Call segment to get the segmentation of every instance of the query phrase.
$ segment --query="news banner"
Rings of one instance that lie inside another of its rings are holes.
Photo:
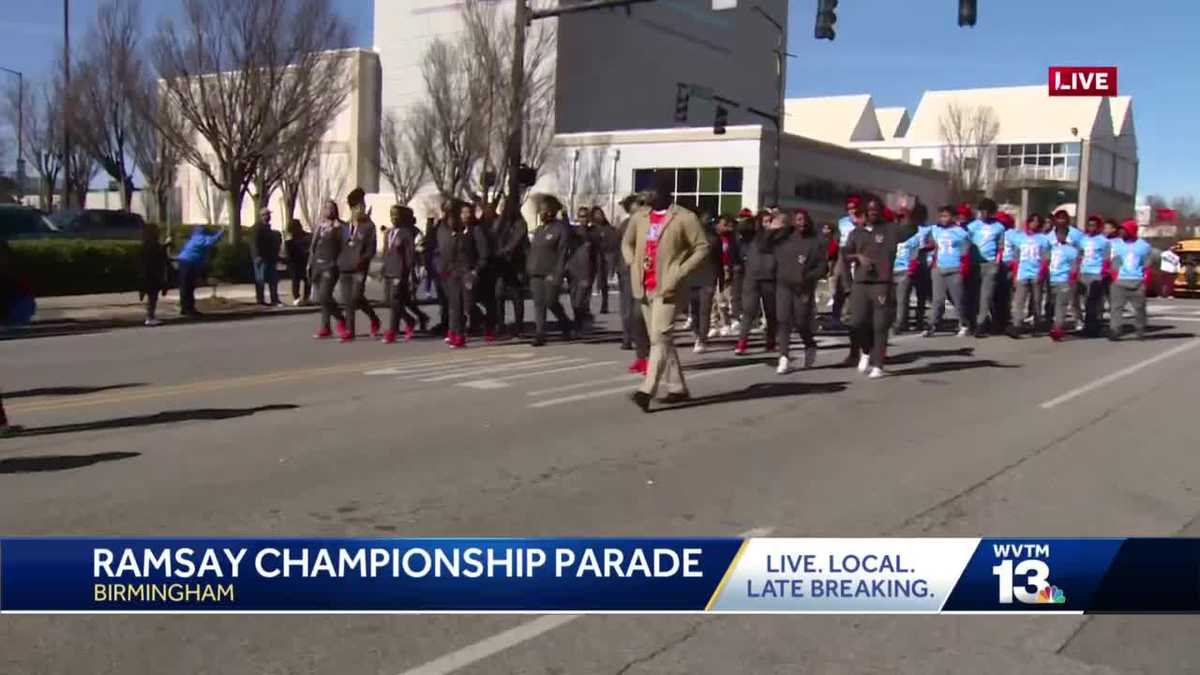
[[[1200,539],[1163,538],[1063,539],[935,538],[917,539],[651,538],[406,539],[0,538],[0,613],[700,613],[844,613],[848,614],[1027,613],[1194,613],[1200,611]]]

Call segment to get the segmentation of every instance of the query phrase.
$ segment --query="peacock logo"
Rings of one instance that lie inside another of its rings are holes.
[[[1043,588],[1037,593],[1037,601],[1041,604],[1064,604],[1066,600],[1063,590],[1056,586],[1051,585]]]

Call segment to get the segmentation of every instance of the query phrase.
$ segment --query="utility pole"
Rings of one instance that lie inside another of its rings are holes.
[[[18,122],[17,137],[18,145],[16,165],[16,177],[22,199],[24,197],[25,185],[25,163],[23,151],[23,107],[24,96],[23,73],[9,68],[0,67],[0,70],[15,75],[18,79]]]
[[[752,9],[762,16],[778,30],[777,45],[775,50],[777,70],[777,100],[775,114],[773,121],[775,127],[774,158],[773,205],[777,206],[780,202],[781,192],[781,149],[785,102],[785,58],[789,56],[796,56],[786,52],[784,46],[786,35],[786,28],[758,5],[754,5]]]
[[[63,132],[62,163],[64,171],[63,172],[62,209],[68,209],[71,199],[71,187],[70,183],[71,173],[71,143],[69,117],[67,110],[69,105],[70,79],[70,63],[71,59],[70,46],[69,17],[69,0],[63,0],[64,67],[64,86],[63,95],[66,100],[59,102],[62,116]]]

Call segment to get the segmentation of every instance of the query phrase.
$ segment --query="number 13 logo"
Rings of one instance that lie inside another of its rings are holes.
[[[1012,604],[1014,596],[1018,602],[1026,604],[1035,604],[1039,602],[1038,595],[1049,587],[1049,566],[1042,560],[1031,559],[1022,561],[1014,566],[1014,560],[1005,560],[992,568],[993,574],[999,577],[999,594],[998,603],[1003,604]],[[1015,584],[1013,579],[1018,576],[1025,578],[1023,583]],[[1032,587],[1033,591],[1028,590]]]

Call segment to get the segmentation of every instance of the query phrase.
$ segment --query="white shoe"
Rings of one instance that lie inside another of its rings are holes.
[[[741,331],[741,324],[739,320],[735,320],[729,327],[729,335],[740,335]]]
[[[703,354],[706,350],[706,346],[701,340],[696,340],[693,349],[693,353],[698,354]]]
[[[784,375],[788,373],[790,366],[788,357],[781,356],[779,359],[777,368],[776,372],[780,375]]]
[[[870,379],[879,379],[885,377],[885,373],[882,368],[875,367],[870,370],[868,377]]]
[[[149,327],[156,327],[161,325],[160,321],[156,319],[148,319],[144,321],[144,326]]]
[[[718,333],[720,337],[727,337],[731,335],[731,330],[729,326],[724,326],[720,328]]]
[[[818,352],[817,347],[806,347],[804,354],[804,368],[809,369],[814,366],[817,358]]]
[[[710,329],[706,337],[710,339],[720,336],[720,330],[714,327]]]
[[[300,298],[296,298],[292,303],[293,306],[300,306],[303,304],[303,300]]]
[[[693,321],[690,316],[685,319],[684,324],[682,330],[690,330],[693,325]]]
[[[857,370],[861,373],[866,373],[870,367],[870,356],[866,354],[860,355],[860,359]]]
[[[970,333],[969,329],[965,325],[958,330],[957,335],[959,337],[967,337]]]

